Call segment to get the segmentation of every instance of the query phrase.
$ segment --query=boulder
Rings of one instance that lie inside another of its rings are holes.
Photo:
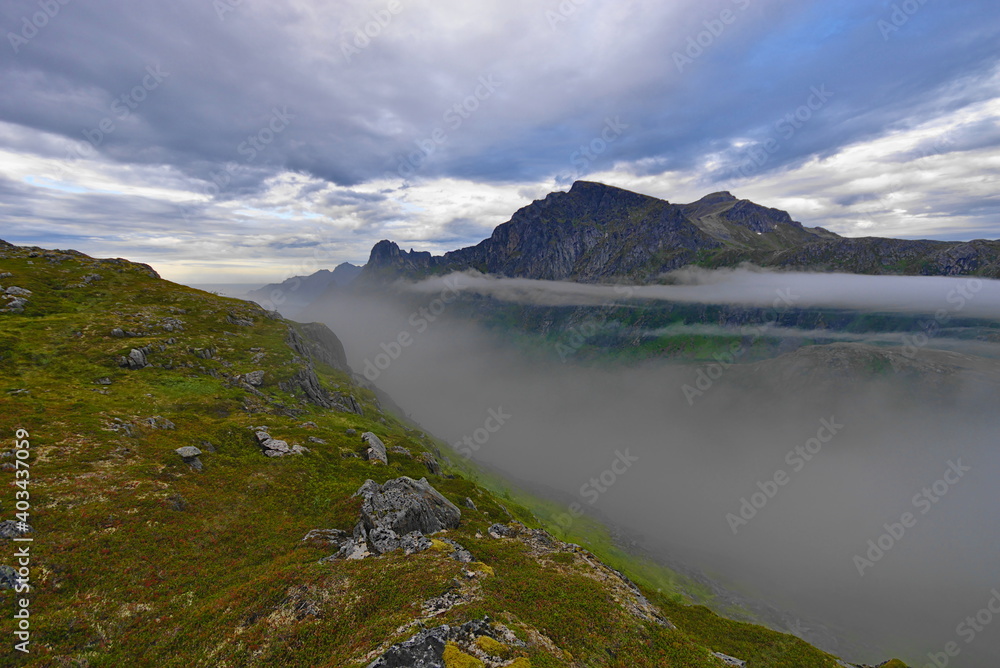
[[[32,295],[32,292],[29,290],[15,286],[11,286],[6,289],[5,294],[18,297],[26,297]]]
[[[390,480],[380,486],[369,479],[355,495],[362,497],[361,522],[368,531],[378,528],[390,528],[399,536],[417,531],[424,535],[458,527],[461,519],[461,511],[431,486],[425,478],[416,481],[406,476]]]
[[[254,387],[259,387],[263,382],[265,372],[261,370],[257,370],[249,373],[245,377],[245,381],[250,385]]]
[[[362,435],[361,439],[369,445],[366,455],[366,459],[370,461],[375,460],[380,461],[384,464],[387,464],[387,452],[385,444],[372,432],[366,432]]]
[[[119,365],[133,370],[137,369],[141,369],[149,365],[145,352],[140,349],[132,349],[127,357],[123,358],[123,362]]]
[[[201,450],[194,446],[185,446],[174,450],[184,461],[186,463],[190,465],[192,469],[199,471],[203,470],[203,465],[199,457],[202,453]]]

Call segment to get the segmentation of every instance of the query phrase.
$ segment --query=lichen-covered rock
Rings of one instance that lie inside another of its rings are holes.
[[[21,537],[33,531],[32,527],[26,523],[9,520],[0,521],[0,539],[11,539]]]
[[[458,527],[461,519],[461,510],[444,497],[423,478],[418,481],[406,476],[390,480],[380,486],[369,479],[355,495],[362,497],[361,522],[369,531],[379,527],[390,528],[400,536],[416,530],[425,535],[439,531]]]
[[[255,387],[259,387],[263,383],[265,372],[261,370],[257,370],[249,373],[244,377],[245,382],[250,385]]]
[[[445,668],[443,656],[451,629],[447,624],[436,628],[422,631],[410,639],[393,646],[382,656],[369,664],[368,668]]]
[[[0,590],[13,589],[17,586],[18,575],[16,570],[12,567],[5,565],[0,565]]]

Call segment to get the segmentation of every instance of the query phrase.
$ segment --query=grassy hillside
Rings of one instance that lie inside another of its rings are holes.
[[[383,412],[373,391],[357,385],[350,373],[319,354],[307,359],[288,344],[310,332],[245,303],[162,281],[147,267],[120,260],[95,260],[77,253],[0,246],[0,286],[22,288],[19,307],[0,314],[0,520],[15,520],[18,491],[31,533],[0,538],[0,564],[19,568],[15,552],[28,546],[30,594],[0,588],[0,666],[303,666],[362,667],[420,628],[490,617],[514,632],[520,643],[480,647],[480,660],[449,644],[447,666],[724,666],[712,651],[737,656],[753,667],[836,667],[835,659],[788,635],[719,618],[703,607],[685,605],[678,592],[643,590],[651,605],[586,550],[531,531],[542,526],[524,504],[497,496],[473,481],[474,471],[453,469],[433,439]],[[438,540],[434,549],[408,556],[398,552],[359,561],[319,561],[334,551],[321,540],[302,541],[310,529],[353,529],[361,502],[351,496],[368,478],[380,483],[400,476],[423,477],[463,511],[461,526],[446,533],[472,553],[475,563],[459,563]],[[309,448],[305,454],[270,459],[261,452],[252,428],[266,426],[272,437]],[[336,407],[359,406],[360,413],[318,406],[299,381],[310,369]],[[360,433],[375,432],[389,448],[388,465],[366,461]],[[29,654],[15,651],[18,610],[28,610]],[[197,471],[174,450],[197,446],[204,469]],[[452,605],[433,617],[427,602],[443,597]],[[129,369],[127,359],[142,349],[148,366]],[[495,523],[509,524],[510,537],[496,538],[488,530]],[[630,571],[627,556],[613,555],[616,566]],[[636,563],[639,584],[654,580]]]

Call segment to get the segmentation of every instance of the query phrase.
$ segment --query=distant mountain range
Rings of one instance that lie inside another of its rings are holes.
[[[691,204],[677,204],[600,183],[577,181],[568,192],[555,192],[522,208],[479,244],[433,257],[429,252],[402,251],[396,243],[385,239],[374,246],[358,282],[378,283],[400,277],[415,278],[454,271],[473,270],[509,277],[590,282],[651,281],[663,273],[689,265],[717,268],[749,263],[763,267],[870,274],[927,275],[971,275],[1000,278],[1000,241],[977,240],[968,242],[842,237],[821,227],[805,227],[786,212],[739,199],[728,192],[713,193]]]
[[[339,265],[332,271],[324,269],[305,277],[295,276],[277,284],[269,284],[247,293],[248,298],[270,308],[281,310],[288,317],[293,317],[303,308],[331,289],[336,289],[348,286],[360,275],[362,268],[346,262]]]

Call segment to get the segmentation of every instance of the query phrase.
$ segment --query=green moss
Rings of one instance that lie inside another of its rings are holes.
[[[455,643],[447,642],[444,652],[443,658],[446,668],[484,668],[485,664],[480,660],[461,651]]]
[[[474,641],[477,647],[484,652],[492,656],[504,659],[508,658],[512,652],[509,647],[487,636],[481,636]]]

